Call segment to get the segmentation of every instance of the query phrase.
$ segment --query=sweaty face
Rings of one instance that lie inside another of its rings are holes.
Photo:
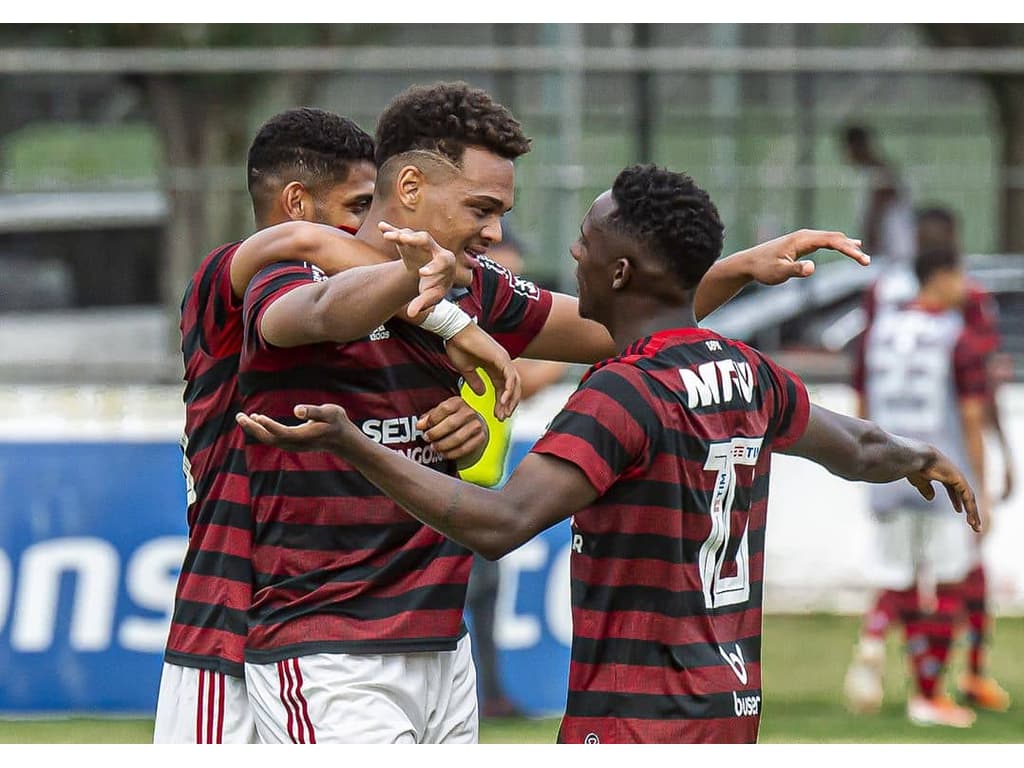
[[[459,256],[464,254],[473,259],[502,239],[501,218],[512,207],[514,195],[514,170],[512,161],[485,150],[471,147],[464,152],[462,168],[444,178],[428,179],[424,191],[424,203],[420,212],[420,226],[430,232],[439,243]]]
[[[354,230],[358,229],[368,213],[373,196],[376,177],[376,167],[368,161],[361,161],[351,167],[345,180],[314,198],[314,214],[316,222],[336,227],[344,227]]]
[[[614,212],[616,206],[609,190],[601,194],[590,207],[582,223],[579,237],[570,247],[570,253],[577,263],[576,275],[577,279],[578,309],[580,316],[600,322],[603,311],[607,306],[611,291],[611,277],[608,267],[615,257],[612,245],[612,234],[608,230],[606,222],[609,215]]]

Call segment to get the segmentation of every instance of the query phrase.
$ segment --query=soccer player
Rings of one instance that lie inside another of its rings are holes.
[[[864,126],[854,125],[846,128],[843,133],[845,159],[864,175],[865,189],[860,205],[859,222],[865,246],[869,253],[884,257],[887,262],[909,265],[914,255],[915,229],[913,209],[908,188],[900,178],[895,166],[880,151],[871,131]]]
[[[369,209],[376,174],[373,139],[348,119],[321,110],[296,108],[272,117],[258,132],[248,153],[248,182],[258,233],[249,239],[216,248],[201,262],[183,298],[181,325],[185,373],[186,426],[183,446],[188,502],[188,548],[179,577],[158,698],[154,738],[155,742],[254,742],[255,732],[244,686],[243,655],[251,590],[249,493],[243,453],[243,436],[232,419],[238,407],[237,374],[242,338],[241,298],[249,278],[263,266],[290,252],[333,270],[381,258],[336,228],[357,229]],[[322,231],[334,249],[306,254],[284,222],[301,222]],[[480,331],[469,327],[452,342],[457,346],[469,340],[465,359],[474,360],[473,350],[487,348],[470,340]],[[387,287],[383,277],[377,288]]]
[[[959,252],[948,246],[921,251],[914,264],[919,290],[913,301],[880,311],[869,331],[857,367],[857,382],[869,417],[884,426],[935,443],[966,468],[979,490],[984,488],[983,430],[986,422],[988,390],[984,340],[966,328],[962,309],[967,289]],[[928,504],[894,486],[872,488],[871,505],[878,539],[875,548],[880,586],[896,596],[904,624],[916,692],[908,701],[908,716],[914,723],[967,727],[974,722],[974,712],[956,705],[944,695],[942,682],[955,622],[962,605],[962,582],[970,568],[976,544],[962,526],[952,525],[943,503]],[[979,507],[987,514],[987,495],[981,490]]]
[[[340,405],[296,405],[291,427],[262,414],[238,415],[239,424],[259,443],[320,458],[329,450],[424,523],[488,558],[498,558],[562,519],[572,519],[573,637],[568,702],[559,737],[562,742],[751,742],[756,739],[762,695],[760,665],[763,550],[771,452],[780,451],[808,457],[844,477],[882,483],[906,477],[925,497],[933,495],[931,481],[943,482],[958,509],[965,508],[972,526],[980,526],[972,492],[961,473],[933,447],[889,435],[873,424],[811,406],[801,380],[746,345],[694,327],[693,291],[721,251],[723,229],[713,202],[689,177],[650,166],[628,167],[592,205],[571,252],[578,265],[579,313],[607,327],[620,354],[593,367],[553,424],[500,490],[484,489],[429,470],[376,443]]]
[[[856,713],[876,712],[881,705],[884,693],[883,680],[886,633],[893,622],[915,621],[921,611],[917,588],[910,590],[880,589],[866,614],[850,666],[844,680],[844,693],[849,709]],[[972,539],[973,564],[963,584],[964,609],[967,626],[968,668],[957,682],[958,693],[963,700],[978,708],[1004,711],[1009,705],[1009,695],[986,671],[984,662],[990,624],[985,573],[979,538]],[[1004,470],[1002,501],[1009,497],[1013,487],[1013,457],[1001,423],[996,396],[999,381],[996,352],[1000,344],[994,299],[979,284],[964,275],[964,299],[958,306],[976,353],[984,357],[984,367],[989,373],[989,385],[986,390],[985,422],[996,435],[1003,456]],[[864,308],[868,331],[878,315],[913,300],[920,288],[912,263],[889,266],[865,294]],[[919,253],[951,249],[960,254],[961,248],[956,215],[944,206],[928,206],[916,212],[916,248]],[[869,336],[867,330],[857,344],[854,387],[863,395],[864,343]],[[860,416],[866,416],[867,401],[861,396],[859,402]]]

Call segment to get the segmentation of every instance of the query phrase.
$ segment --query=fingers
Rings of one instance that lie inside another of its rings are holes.
[[[502,421],[510,417],[517,407],[521,399],[522,393],[522,379],[514,364],[510,364],[504,368],[499,376],[492,376],[497,394],[494,412],[495,417]]]
[[[443,401],[429,411],[420,418],[417,423],[417,428],[425,432],[440,424],[463,407],[470,408],[460,396],[453,396]]]
[[[934,499],[935,493],[932,487],[929,479],[919,474],[915,474],[907,477],[908,481],[916,488],[923,498],[929,501]]]
[[[414,318],[423,312],[437,305],[447,295],[447,290],[442,286],[434,286],[427,288],[421,288],[420,293],[409,303],[406,311],[410,318]]]
[[[796,241],[796,257],[807,255],[821,248],[826,248],[837,251],[865,266],[870,265],[870,257],[861,250],[862,240],[851,238],[840,232],[815,230],[807,229],[798,231]]]
[[[268,444],[273,444],[275,440],[274,436],[265,429],[262,425],[243,413],[236,413],[236,421],[246,434],[263,443]]]
[[[486,439],[486,433],[480,419],[475,413],[471,413],[466,421],[453,417],[446,424],[440,425],[430,432],[435,432],[442,427],[448,427],[452,429],[439,438],[428,440],[434,450],[447,459],[457,459],[475,452]]]
[[[294,411],[296,418],[312,421],[319,421],[324,423],[339,422],[345,417],[345,409],[340,406],[333,403],[326,403],[323,405],[296,405]]]
[[[486,387],[484,381],[475,368],[473,368],[462,371],[463,378],[467,386],[478,396],[483,396],[486,392]]]

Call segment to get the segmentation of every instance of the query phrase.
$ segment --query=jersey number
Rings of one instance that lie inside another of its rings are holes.
[[[745,524],[736,556],[736,574],[728,577],[722,575],[731,531],[731,514],[735,496],[737,466],[753,466],[757,463],[764,438],[747,438],[737,437],[725,442],[715,443],[710,446],[704,470],[716,473],[710,507],[711,532],[702,545],[699,554],[699,566],[706,607],[712,609],[746,602],[750,595],[748,528]]]

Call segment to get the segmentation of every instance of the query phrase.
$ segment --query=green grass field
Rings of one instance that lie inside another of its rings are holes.
[[[898,637],[890,637],[885,703],[879,715],[853,717],[844,710],[841,699],[841,684],[859,622],[850,616],[812,615],[808,616],[767,616],[765,622],[763,671],[765,696],[760,741],[769,743],[1024,743],[1024,666],[1019,660],[1024,644],[1024,618],[998,620],[990,656],[990,668],[1012,695],[1015,704],[1006,714],[980,713],[976,725],[968,730],[921,728],[911,725],[904,716],[906,678]],[[143,743],[151,741],[153,721],[142,719],[130,720],[73,719],[44,721],[0,720],[0,743]],[[553,743],[558,725],[558,719],[483,722],[481,726],[482,743]],[[962,652],[956,648],[953,673],[959,669]]]

